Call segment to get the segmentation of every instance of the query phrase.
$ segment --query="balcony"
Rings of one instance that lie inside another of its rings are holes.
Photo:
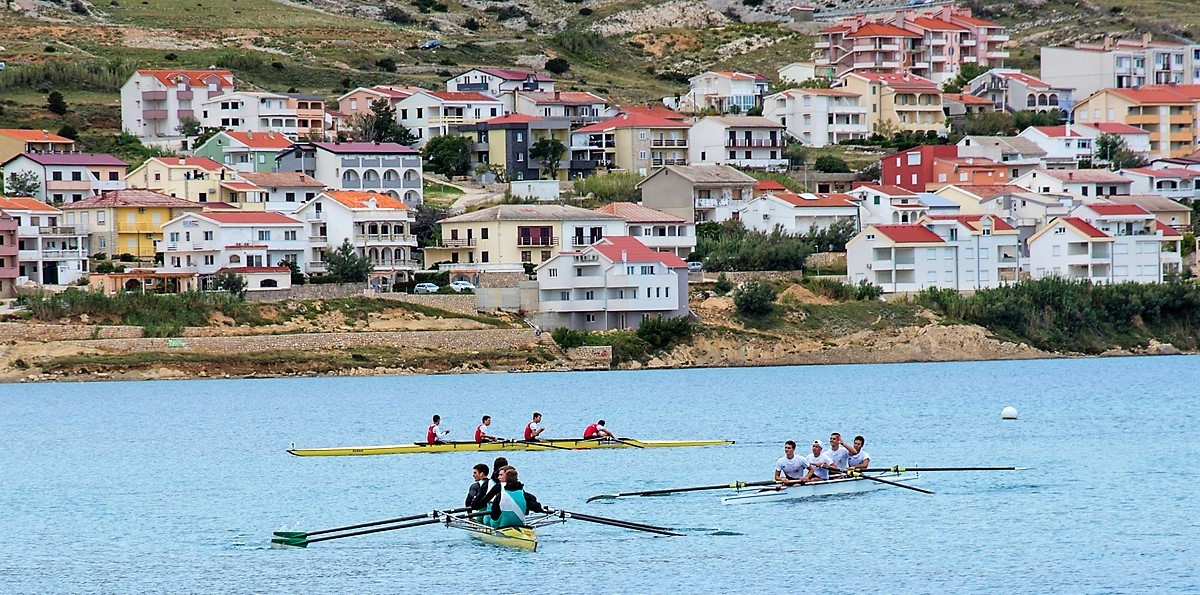
[[[985,53],[985,57],[991,59],[1004,59],[1009,57],[1010,53],[1006,51],[994,51],[990,50]]]
[[[126,188],[126,182],[122,180],[108,180],[102,181],[93,179],[90,184],[90,189],[99,192],[117,190],[122,190]]]
[[[306,214],[306,219],[312,221],[320,221],[325,220],[325,213],[320,211],[311,211]]]
[[[116,224],[118,233],[144,233],[161,234],[161,224],[138,222],[132,223],[124,222],[120,222]]]
[[[989,34],[984,38],[988,41],[1001,43],[1006,42],[1010,40],[1010,36],[1006,34]]]
[[[422,164],[420,157],[405,157],[401,159],[403,167],[420,168]]]
[[[362,236],[369,243],[406,243],[415,244],[416,240],[415,235],[407,234],[369,234]]]
[[[475,152],[485,152],[490,150],[490,146],[489,142],[475,142],[472,149]]]
[[[157,90],[153,91],[143,91],[141,97],[142,101],[162,101],[167,99],[167,91],[163,90]]]
[[[395,268],[421,268],[421,261],[413,259],[384,259],[380,258],[371,260],[370,261],[373,267],[377,270]]]
[[[814,42],[814,49],[826,49],[830,48],[831,43],[827,40],[822,40]]]
[[[439,245],[442,248],[468,248],[476,246],[476,238],[469,238],[467,239],[442,239]]]
[[[76,235],[76,228],[72,226],[54,226],[50,227],[38,227],[38,233],[42,236],[71,236]]]
[[[927,40],[927,45],[934,46],[944,46],[948,41],[943,37],[935,37]]]
[[[458,83],[456,86],[456,90],[460,92],[481,91],[488,91],[489,89],[488,83],[484,82],[477,83]]]
[[[190,109],[178,109],[177,112],[177,116],[180,120],[187,118],[194,118],[194,111]]]
[[[572,170],[593,170],[598,167],[599,161],[597,160],[579,160],[571,159],[568,166]]]
[[[355,168],[360,167],[361,160],[356,157],[354,158],[341,158],[341,167],[346,168]]]
[[[572,246],[590,246],[604,237],[602,236],[572,236],[571,243]]]
[[[676,165],[682,166],[687,165],[687,160],[682,158],[671,158],[669,159],[655,158],[651,160],[651,165],[656,167]]]
[[[749,159],[736,159],[724,160],[727,164],[755,169],[774,169],[786,167],[788,162],[786,159],[751,158]]]
[[[977,43],[976,39],[972,38],[962,38],[959,43],[963,48],[970,47],[976,47]]]
[[[772,148],[783,148],[786,144],[780,139],[773,139],[765,138],[750,139],[740,138],[741,139],[728,138],[725,145],[728,148],[753,148],[757,147]]]
[[[76,248],[77,249],[55,250],[41,250],[41,258],[46,259],[80,259],[87,258],[86,251]]]
[[[700,209],[713,209],[719,207],[731,205],[731,199],[727,198],[695,198],[695,208]]]
[[[367,180],[361,180],[362,188],[367,189],[377,189],[382,187],[382,180],[378,179],[371,179]]]
[[[419,179],[411,180],[402,180],[402,188],[412,188],[417,189],[422,188],[422,181]]]
[[[470,116],[458,115],[451,115],[447,116],[433,116],[428,118],[429,125],[454,125],[473,124],[481,120]]]
[[[651,144],[652,148],[673,147],[679,147],[683,148],[688,146],[688,141],[685,139],[652,139]]]
[[[384,179],[382,182],[382,187],[391,189],[398,188],[402,188],[402,181],[398,179]]]
[[[548,247],[558,245],[555,236],[539,237],[535,237],[519,236],[517,239],[517,245],[523,247],[530,246],[534,247],[543,246]]]
[[[865,61],[856,60],[853,64],[853,67],[857,69],[874,68],[887,68],[891,69],[900,67],[900,62],[893,60]]]
[[[328,244],[328,237],[325,235],[313,235],[309,237],[310,243],[324,245]]]
[[[143,110],[143,120],[166,120],[168,112],[164,109],[154,109],[152,110]]]
[[[190,90],[183,90],[177,89],[175,95],[177,99],[181,101],[185,100],[189,100],[193,99],[194,92]]]
[[[361,180],[349,180],[343,179],[341,182],[341,188],[346,189],[358,189],[363,187]]]

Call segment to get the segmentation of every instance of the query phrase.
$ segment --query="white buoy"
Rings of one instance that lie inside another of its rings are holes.
[[[1002,411],[1001,415],[1003,420],[1016,420],[1018,415],[1017,409],[1011,406],[1006,406]]]

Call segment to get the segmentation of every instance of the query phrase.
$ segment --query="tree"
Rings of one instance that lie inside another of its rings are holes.
[[[794,168],[798,168],[802,167],[807,163],[808,157],[808,148],[801,144],[797,143],[793,143],[786,146],[782,151],[783,156],[789,160],[789,165]]]
[[[303,285],[306,281],[305,275],[301,271],[297,263],[291,260],[285,259],[281,259],[278,264],[279,266],[283,266],[289,269],[292,285]]]
[[[48,110],[57,115],[64,115],[68,112],[68,107],[61,92],[55,90],[50,92],[47,99],[47,106]]]
[[[439,221],[447,216],[449,212],[446,207],[434,206],[427,203],[422,203],[416,207],[415,219],[411,228],[418,241],[418,246],[425,247],[436,243],[439,230]]]
[[[396,117],[396,111],[385,98],[370,102],[370,112],[355,114],[351,116],[349,125],[355,132],[355,139],[364,142],[393,142],[405,145],[410,145],[416,142],[416,138],[411,131],[399,123]]]
[[[989,136],[1002,136],[1014,134],[1014,120],[1013,116],[1005,112],[968,113],[962,120],[953,124],[956,131],[964,135]]]
[[[227,291],[232,295],[240,298],[244,297],[248,283],[241,275],[232,271],[227,271],[219,273],[213,277],[213,285],[216,289]]]
[[[778,295],[771,285],[757,281],[748,281],[734,292],[733,298],[735,307],[740,314],[750,317],[762,317],[771,314],[774,309],[774,301]]]
[[[202,127],[199,120],[191,116],[186,116],[180,119],[180,123],[176,130],[185,137],[193,137],[198,135],[202,132]]]
[[[944,84],[942,89],[944,93],[961,93],[966,84],[975,78],[986,72],[987,68],[974,63],[962,63],[959,72],[955,78],[949,80]]]
[[[65,124],[58,130],[57,135],[74,140],[78,140],[79,133],[76,127],[70,124]]]
[[[41,188],[41,181],[39,176],[33,171],[26,170],[24,171],[12,172],[4,181],[3,193],[10,196],[29,197],[35,197]]]
[[[430,139],[421,150],[425,168],[429,172],[445,175],[449,178],[466,175],[470,169],[470,152],[471,142],[467,137],[452,135],[441,135]]]
[[[724,295],[728,293],[733,289],[733,285],[727,278],[725,272],[718,273],[719,274],[714,287],[716,291],[719,295]]]
[[[563,155],[566,151],[565,145],[557,139],[553,138],[541,138],[529,148],[529,158],[538,160],[542,162],[544,166],[540,173],[548,179],[554,179]]]
[[[366,256],[359,255],[348,239],[344,239],[342,244],[335,249],[326,251],[325,257],[327,270],[330,276],[343,283],[366,282],[372,268],[372,264]]]
[[[1146,159],[1140,155],[1131,151],[1124,139],[1114,134],[1106,133],[1096,137],[1093,154],[1097,162],[1107,163],[1112,170],[1141,167],[1146,165]]]
[[[561,75],[567,72],[570,68],[570,64],[565,58],[554,58],[547,61],[545,65],[546,70],[557,75]]]
[[[824,173],[850,173],[851,170],[846,162],[837,156],[825,154],[817,157],[814,161],[813,166],[816,171]]]

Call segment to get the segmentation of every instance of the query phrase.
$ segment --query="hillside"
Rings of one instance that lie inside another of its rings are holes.
[[[780,22],[791,0],[425,0],[344,2],[335,0],[8,0],[9,10],[0,9],[0,58],[10,66],[0,74],[0,126],[61,127],[65,120],[44,111],[45,95],[54,88],[64,93],[72,111],[64,119],[79,128],[117,129],[116,90],[135,67],[222,67],[234,69],[243,85],[281,91],[291,89],[333,97],[354,86],[389,82],[435,87],[450,74],[470,66],[511,65],[541,68],[549,57],[565,57],[572,69],[560,77],[560,88],[590,90],[620,102],[647,101],[685,90],[686,77],[711,68],[737,68],[773,76],[779,65],[810,58],[813,36],[793,31]],[[1011,65],[1037,71],[1037,46],[1099,39],[1103,34],[1152,32],[1161,37],[1200,34],[1200,15],[1191,0],[1148,0],[1131,6],[1114,0],[1022,0],[1004,3],[969,0],[978,15],[1003,22],[1011,27]],[[832,0],[819,4],[828,10],[856,7],[865,0]],[[415,48],[427,39],[440,39],[445,47],[427,52]]]

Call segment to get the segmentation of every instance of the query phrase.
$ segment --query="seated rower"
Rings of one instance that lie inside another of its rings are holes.
[[[488,476],[489,470],[487,464],[475,464],[472,470],[473,478],[473,482],[466,497],[465,506],[469,507],[473,510],[482,510],[486,505],[485,497],[490,490],[492,483]]]
[[[542,415],[538,412],[534,412],[531,423],[527,424],[524,430],[524,441],[538,441],[540,435],[544,430],[545,428],[541,426]]]
[[[482,423],[477,428],[475,434],[475,443],[494,442],[498,442],[500,439],[487,433],[487,429],[491,422],[491,417],[485,414],[482,418]]]
[[[833,463],[834,467],[840,472],[845,471],[849,465],[849,457],[857,453],[857,449],[842,442],[840,433],[835,432],[830,435],[830,447],[826,454]]]
[[[823,481],[829,479],[829,470],[835,467],[832,460],[826,455],[822,453],[822,444],[818,441],[814,441],[812,445],[812,455],[806,457],[806,461],[808,468],[808,472],[803,479],[804,483],[816,481]]]
[[[550,512],[539,503],[533,494],[525,492],[523,484],[519,482],[517,470],[510,466],[504,466],[500,472],[501,485],[494,486],[489,494],[490,514],[483,517],[484,523],[494,528],[518,527],[526,525],[526,515],[530,512],[546,513]]]
[[[614,440],[616,439],[615,435],[605,427],[605,421],[602,419],[596,423],[588,425],[585,429],[583,436],[583,438],[587,439],[602,438],[600,439]]]
[[[778,459],[775,467],[774,482],[789,485],[802,482],[807,468],[807,464],[803,457],[795,455],[796,444],[793,440],[787,440],[784,447],[785,455]]]
[[[433,424],[428,427],[427,432],[427,443],[431,445],[443,442],[442,437],[449,433],[449,429],[442,430],[440,427],[441,416],[435,414],[432,418]]]
[[[859,471],[865,471],[870,466],[870,455],[863,450],[865,443],[865,438],[861,435],[854,437],[853,444],[856,453],[850,456],[848,460],[850,470]]]

